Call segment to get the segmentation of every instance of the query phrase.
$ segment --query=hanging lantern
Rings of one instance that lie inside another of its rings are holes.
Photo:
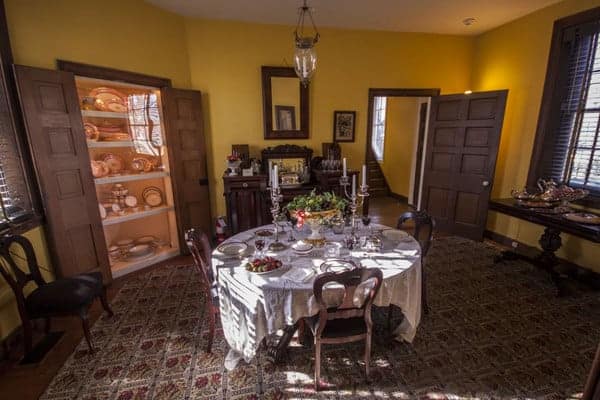
[[[295,37],[295,44],[294,65],[295,71],[304,86],[307,86],[316,69],[317,61],[317,56],[314,46],[318,41],[320,36],[315,25],[312,15],[312,11],[307,5],[307,0],[304,0],[303,6],[299,8],[299,16],[297,26],[294,33]],[[310,19],[314,32],[314,36],[305,36],[304,29],[305,19]]]

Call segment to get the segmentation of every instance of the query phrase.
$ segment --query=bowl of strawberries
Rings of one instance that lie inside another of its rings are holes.
[[[245,267],[247,271],[257,274],[265,274],[270,273],[282,267],[282,262],[275,258],[267,256],[268,257],[258,258],[246,263]]]

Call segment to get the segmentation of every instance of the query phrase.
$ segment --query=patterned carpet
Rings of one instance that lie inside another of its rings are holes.
[[[312,388],[313,352],[297,346],[291,348],[286,363],[272,366],[262,354],[253,364],[243,364],[230,373],[222,367],[227,346],[219,332],[211,355],[202,351],[205,339],[198,280],[192,266],[174,266],[155,270],[131,280],[118,293],[112,304],[116,315],[112,318],[102,318],[93,327],[94,341],[99,350],[93,357],[87,355],[85,342],[81,343],[44,393],[43,399],[214,399],[358,398],[405,399],[520,398],[561,399],[572,397],[581,392],[600,336],[600,295],[577,289],[574,296],[559,300],[546,274],[519,260],[493,266],[493,257],[498,250],[488,245],[457,238],[447,237],[436,240],[427,263],[431,313],[423,318],[414,344],[389,344],[381,328],[373,346],[372,383],[365,384],[361,359],[362,345],[325,347],[322,374],[332,387],[316,394]],[[380,326],[385,326],[381,311],[375,321]]]

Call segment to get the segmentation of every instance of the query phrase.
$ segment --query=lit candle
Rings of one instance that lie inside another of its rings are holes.
[[[353,175],[352,178],[352,196],[353,198],[356,197],[356,175]]]
[[[275,165],[274,168],[273,175],[273,179],[272,186],[275,190],[277,188],[279,183],[278,180],[278,165]]]
[[[347,177],[347,159],[345,158],[343,158],[343,177]]]
[[[366,165],[363,164],[362,169],[362,186],[365,187],[367,186],[367,172]]]

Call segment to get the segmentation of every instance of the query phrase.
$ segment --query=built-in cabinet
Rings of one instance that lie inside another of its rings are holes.
[[[183,230],[193,226],[211,232],[206,161],[200,92],[164,87],[168,80],[73,63],[62,63],[68,71],[55,71],[15,65],[19,95],[47,222],[46,231],[54,269],[60,277],[84,272],[101,271],[107,283],[113,278],[143,268],[181,253],[184,249]]]

